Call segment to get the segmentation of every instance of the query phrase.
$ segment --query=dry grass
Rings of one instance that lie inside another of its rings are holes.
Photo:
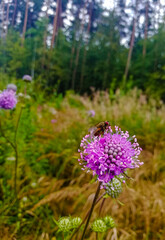
[[[38,176],[37,185],[35,189],[20,191],[19,200],[25,196],[29,196],[30,200],[23,208],[24,214],[30,216],[34,222],[31,226],[32,232],[26,231],[26,235],[15,234],[15,239],[31,239],[46,240],[51,239],[55,235],[56,227],[52,228],[48,220],[46,221],[39,213],[44,212],[44,208],[51,209],[54,218],[57,219],[61,216],[71,215],[84,217],[92,202],[97,183],[91,183],[92,176],[81,171],[76,159],[78,155],[76,151],[78,144],[76,141],[82,137],[90,126],[102,120],[108,120],[113,124],[120,125],[124,130],[128,129],[132,134],[136,134],[144,150],[141,155],[141,159],[145,164],[139,169],[129,172],[134,181],[128,179],[127,183],[119,199],[124,205],[109,198],[105,200],[100,216],[110,215],[115,219],[116,227],[108,232],[102,237],[106,240],[165,240],[165,234],[165,154],[164,150],[165,144],[165,107],[161,102],[157,103],[153,100],[149,100],[140,92],[135,89],[126,96],[121,96],[118,91],[115,96],[115,100],[110,100],[108,93],[102,93],[98,92],[94,94],[92,101],[87,97],[81,97],[73,95],[67,96],[62,103],[61,110],[55,112],[52,108],[46,106],[37,108],[37,121],[38,129],[35,133],[35,137],[39,143],[44,145],[53,144],[57,139],[63,137],[64,144],[65,148],[60,152],[54,152],[52,148],[48,153],[43,153],[35,160],[39,162],[46,158],[49,160],[51,166],[60,166],[59,160],[63,166],[61,173],[59,177],[47,176]],[[3,226],[1,229],[0,239],[10,239],[15,229]],[[98,218],[101,201],[100,201],[95,208],[92,219]],[[86,112],[92,109],[97,113],[94,119],[88,119]],[[87,239],[95,239],[95,235],[89,228],[87,234]],[[80,107],[70,105],[68,98],[71,98],[73,103],[78,102]],[[53,125],[50,121],[55,118],[58,122]],[[36,111],[36,106],[32,106],[32,111]],[[27,224],[24,228],[30,229]],[[38,222],[38,228],[34,225]],[[44,228],[42,224],[46,224]],[[22,235],[22,238],[17,237]]]

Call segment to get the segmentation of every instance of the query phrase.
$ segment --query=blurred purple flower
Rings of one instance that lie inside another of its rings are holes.
[[[0,92],[0,108],[7,109],[12,109],[16,106],[17,102],[17,98],[15,92],[11,90],[6,89],[8,90],[4,90],[1,94]]]
[[[143,163],[138,160],[138,157],[142,150],[139,145],[135,136],[129,137],[128,131],[124,132],[115,125],[115,131],[113,132],[111,127],[102,135],[98,136],[94,136],[86,135],[82,140],[80,146],[82,150],[79,150],[81,159],[80,157],[79,161],[82,166],[82,170],[92,170],[93,175],[97,175],[97,179],[103,183],[103,184],[107,183],[116,176],[123,173],[129,168],[136,168],[143,164]]]
[[[11,90],[15,92],[17,91],[17,86],[14,84],[8,84],[7,86],[7,90]]]
[[[88,113],[88,117],[94,117],[95,115],[95,111],[94,110],[90,110],[86,113]]]
[[[56,119],[52,119],[51,122],[53,124],[57,122],[57,120]]]
[[[32,81],[32,77],[29,75],[24,75],[22,79],[25,81],[30,82]]]

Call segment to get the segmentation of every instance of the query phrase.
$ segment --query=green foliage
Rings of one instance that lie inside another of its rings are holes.
[[[119,88],[126,92],[136,86],[157,99],[164,99],[165,94],[164,89],[165,80],[164,65],[165,48],[163,43],[165,36],[164,24],[160,24],[158,30],[146,40],[147,52],[144,58],[142,54],[144,41],[140,38],[136,39],[133,50],[132,59],[128,78],[124,87],[123,84],[123,78],[128,52],[128,48],[121,44],[121,37],[119,33],[120,28],[115,27],[119,20],[115,12],[110,11],[107,16],[103,16],[97,27],[97,31],[94,31],[87,44],[83,40],[79,41],[74,39],[70,39],[67,34],[60,30],[56,41],[55,48],[49,49],[44,42],[45,30],[49,20],[43,18],[36,22],[35,25],[28,29],[23,47],[22,40],[18,32],[12,29],[9,30],[5,40],[0,39],[0,53],[1,77],[3,82],[6,83],[6,74],[12,78],[16,78],[21,79],[24,74],[31,74],[34,78],[35,87],[45,89],[49,94],[56,91],[57,93],[57,108],[60,108],[60,104],[62,97],[58,94],[65,93],[72,88],[73,82],[73,76],[75,72],[74,91],[83,93],[86,92],[90,93],[91,86],[97,89],[102,90],[109,89],[112,100],[115,90]],[[77,106],[79,103],[70,98],[71,104]],[[50,37],[48,32],[46,37]],[[42,103],[42,95],[40,97]]]

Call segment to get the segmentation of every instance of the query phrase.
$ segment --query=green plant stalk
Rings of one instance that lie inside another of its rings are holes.
[[[84,223],[88,216],[90,212],[90,210],[89,210],[86,215],[82,222],[79,226],[72,234],[68,240],[72,240],[74,235],[76,234]],[[95,205],[102,199],[105,194],[106,196],[106,193],[103,193],[96,201]]]
[[[99,182],[98,188],[97,188],[95,196],[90,210],[89,213],[87,221],[82,235],[81,240],[83,240],[88,226],[92,213],[96,202],[98,196],[100,191],[101,182]]]
[[[17,135],[20,121],[22,113],[23,107],[21,107],[17,122],[15,131],[14,136],[14,140],[13,142],[8,139],[5,134],[2,128],[1,122],[1,118],[0,121],[0,130],[1,134],[10,145],[13,149],[15,153],[15,158],[16,158],[15,162],[15,166],[14,181],[14,188],[16,198],[17,196],[17,176],[18,160],[18,154],[17,139]]]
[[[100,239],[98,237],[98,232],[96,232],[96,240]]]
[[[17,177],[18,161],[18,152],[17,141],[17,137],[18,129],[22,113],[23,108],[21,106],[21,108],[17,122],[15,131],[14,140],[14,148],[16,160],[15,161],[15,170],[14,181],[14,185],[15,195],[17,198]]]
[[[0,130],[2,137],[4,137],[7,143],[8,142],[10,144],[13,149],[14,149],[15,146],[14,145],[6,136],[2,128],[1,122],[1,118],[0,121]]]

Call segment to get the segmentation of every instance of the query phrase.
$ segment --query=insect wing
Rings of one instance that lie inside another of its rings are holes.
[[[97,131],[97,127],[95,126],[94,126],[90,128],[89,127],[88,132],[90,132],[91,135],[95,135],[93,134]]]

